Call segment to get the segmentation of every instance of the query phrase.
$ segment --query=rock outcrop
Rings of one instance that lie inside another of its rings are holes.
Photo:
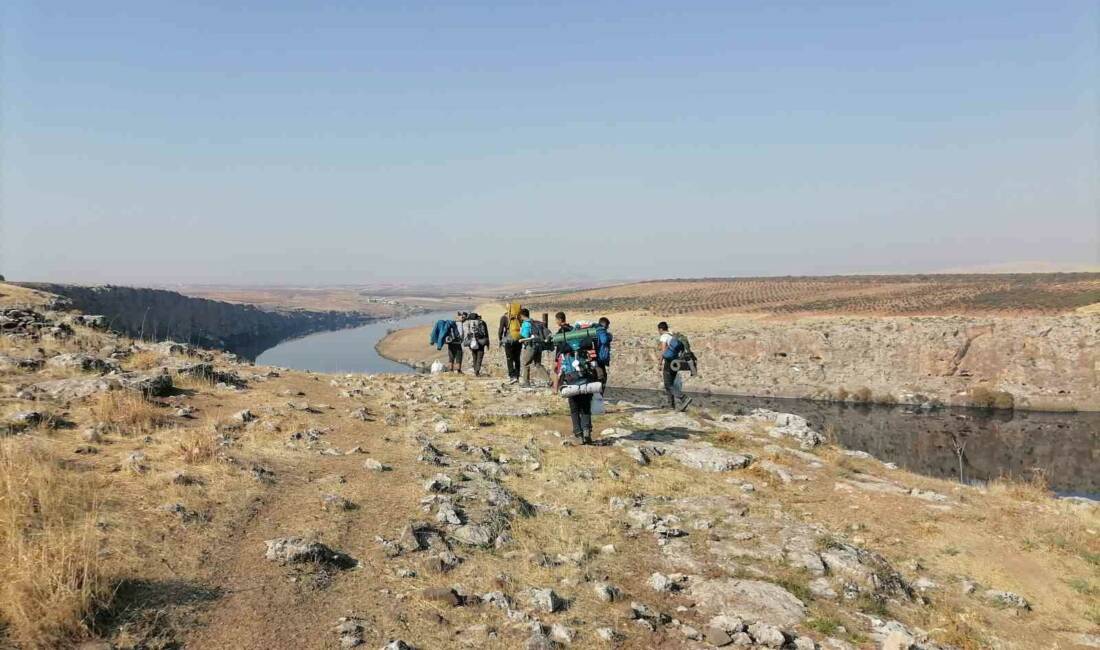
[[[1092,313],[1041,317],[968,317],[810,318],[791,321],[744,321],[709,332],[686,331],[700,360],[700,375],[685,382],[685,389],[748,395],[922,404],[928,401],[962,405],[996,404],[1036,410],[1057,409],[1100,410],[1100,317]],[[660,383],[654,339],[617,333],[611,386],[654,388]]]
[[[250,359],[281,341],[315,332],[353,327],[370,321],[372,317],[356,312],[294,310],[266,310],[257,307],[189,297],[172,291],[114,286],[86,286],[39,283],[27,283],[22,286],[62,296],[70,301],[72,306],[87,314],[101,315],[108,326],[117,331],[139,339],[184,341],[200,347],[226,350]]]

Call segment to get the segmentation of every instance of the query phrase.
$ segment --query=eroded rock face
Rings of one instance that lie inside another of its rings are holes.
[[[746,394],[809,398],[834,397],[842,387],[851,394],[865,387],[874,400],[887,395],[901,402],[915,405],[930,401],[952,404],[967,402],[966,391],[977,384],[1013,395],[1017,408],[1076,408],[1100,411],[1100,379],[1094,370],[1100,362],[1100,335],[1095,314],[1056,316],[999,317],[840,317],[779,322],[745,322],[711,332],[687,332],[705,372],[687,382],[687,389]],[[617,334],[613,385],[655,388],[660,378],[655,371],[658,356],[652,338]]]

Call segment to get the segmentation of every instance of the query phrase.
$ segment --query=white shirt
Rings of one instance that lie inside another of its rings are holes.
[[[667,345],[673,338],[672,334],[668,332],[663,332],[659,337],[659,343],[663,345]]]

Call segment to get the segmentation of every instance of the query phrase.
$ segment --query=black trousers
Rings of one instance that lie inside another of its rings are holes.
[[[672,360],[664,358],[663,363],[662,372],[664,389],[668,398],[670,408],[675,408],[677,396],[682,398],[682,393],[676,389],[675,384],[678,372],[672,370],[671,365]]]
[[[476,375],[480,374],[485,353],[485,347],[480,346],[476,349],[471,349],[472,365],[474,371]]]
[[[463,348],[461,343],[447,343],[448,351],[448,358],[450,363],[453,364],[461,365],[463,358]]]
[[[507,372],[510,378],[518,379],[520,376],[520,361],[522,344],[515,342],[511,342],[505,341],[503,345],[506,362]]]
[[[584,432],[592,432],[592,406],[593,394],[582,394],[573,396],[568,398],[573,431],[574,435],[578,435]]]

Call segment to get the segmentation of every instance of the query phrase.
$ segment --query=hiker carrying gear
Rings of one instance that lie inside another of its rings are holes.
[[[477,313],[470,313],[463,323],[463,345],[470,349],[473,369],[475,376],[480,376],[481,369],[485,353],[490,341],[487,325]]]
[[[506,369],[511,383],[518,383],[520,375],[521,344],[519,343],[521,326],[520,315],[521,308],[519,303],[510,303],[505,312],[501,317],[498,329],[498,343],[503,349],[506,362]]]
[[[580,339],[575,339],[576,348],[571,347],[567,352],[558,354],[556,362],[557,373],[553,385],[554,389],[562,396],[568,398],[573,434],[584,444],[591,444],[593,395],[602,391],[603,384],[596,379],[595,349],[581,349],[579,343]]]
[[[679,364],[673,369],[673,362],[681,359],[681,354],[685,348],[686,336],[682,339],[678,338],[669,332],[668,323],[663,321],[658,324],[662,378],[664,389],[668,398],[669,408],[684,411],[691,403],[693,398],[684,396],[676,384],[677,377],[680,371]],[[681,405],[677,407],[677,399],[681,400]]]
[[[429,344],[436,346],[437,350],[441,350],[446,343],[448,338],[456,338],[461,339],[461,336],[456,327],[455,321],[451,320],[437,320],[431,332]]]
[[[606,388],[608,380],[608,370],[611,360],[611,345],[613,341],[613,337],[609,330],[610,324],[610,320],[605,317],[601,317],[598,322],[596,334],[596,363],[597,379],[602,384],[601,395]]]
[[[520,341],[522,345],[521,357],[522,377],[521,385],[530,385],[530,376],[532,367],[537,367],[546,377],[548,383],[553,383],[550,373],[542,364],[542,352],[549,336],[548,329],[544,323],[531,319],[528,309],[524,308],[520,311],[522,320],[520,331]]]
[[[456,315],[457,320],[451,324],[454,326],[445,338],[448,350],[449,370],[453,372],[461,373],[461,367],[463,359],[463,345],[464,337],[463,332],[467,313],[459,311]]]

